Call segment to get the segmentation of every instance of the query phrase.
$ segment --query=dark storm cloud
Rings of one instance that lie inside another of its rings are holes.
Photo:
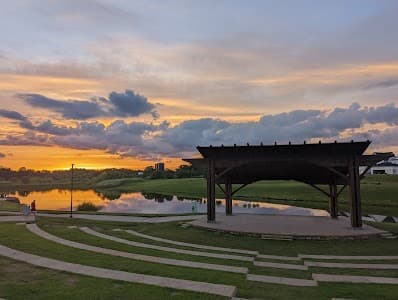
[[[21,121],[26,120],[26,117],[19,113],[15,111],[8,110],[2,109],[0,109],[0,116],[6,118],[15,120],[19,120]]]
[[[19,94],[18,96],[26,101],[30,106],[42,108],[59,113],[63,117],[68,119],[83,120],[100,117],[135,117],[149,112],[154,117],[158,116],[154,105],[149,102],[147,98],[130,90],[126,90],[125,93],[110,92],[109,98],[100,97],[81,101],[75,100],[57,100],[38,94]]]

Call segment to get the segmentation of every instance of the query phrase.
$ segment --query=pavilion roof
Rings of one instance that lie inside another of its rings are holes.
[[[346,180],[343,176],[348,176],[349,168],[349,161],[355,158],[360,165],[371,166],[384,159],[389,155],[385,154],[363,155],[371,141],[353,142],[343,143],[325,143],[276,145],[216,146],[197,147],[203,158],[193,159],[183,159],[197,168],[207,168],[207,164],[208,160],[214,160],[217,177],[216,182],[223,183],[227,178],[234,183],[240,183],[244,184],[262,180],[295,180],[311,184],[327,184],[333,181],[339,184],[345,184]]]

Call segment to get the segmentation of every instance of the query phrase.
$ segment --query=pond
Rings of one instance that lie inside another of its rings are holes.
[[[206,213],[206,199],[195,199],[151,193],[142,193],[138,192],[130,193],[120,193],[116,191],[112,191],[107,193],[102,193],[92,190],[75,190],[73,193],[73,208],[84,202],[90,202],[103,208],[99,211],[106,212],[139,213],[146,214],[165,214],[190,213],[194,212],[201,213]],[[233,200],[233,213],[239,213],[262,214],[275,214],[312,216],[329,216],[328,212],[322,210],[297,207],[293,206],[252,201]],[[40,210],[64,210],[66,211],[70,209],[70,191],[61,189],[53,189],[45,191],[17,192],[9,195],[17,196],[23,204],[29,204],[36,199],[36,207]],[[216,212],[225,212],[225,199],[217,199]]]

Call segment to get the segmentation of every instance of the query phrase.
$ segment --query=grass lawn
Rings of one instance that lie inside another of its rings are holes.
[[[336,241],[275,241],[217,233],[195,228],[182,228],[179,222],[155,224],[138,224],[111,222],[102,222],[87,220],[47,218],[41,217],[37,224],[44,230],[63,238],[101,247],[115,249],[122,251],[180,259],[211,262],[234,265],[249,266],[249,273],[300,278],[311,278],[311,272],[343,274],[346,270],[319,268],[311,268],[310,272],[294,270],[255,267],[246,262],[204,258],[130,246],[90,236],[76,229],[68,229],[68,225],[88,226],[96,230],[117,236],[122,234],[111,230],[115,228],[133,229],[147,234],[180,241],[217,246],[257,250],[263,253],[282,255],[314,254],[375,255],[397,255],[398,240]],[[362,299],[395,299],[398,292],[398,286],[391,285],[322,283],[317,287],[293,287],[246,281],[245,275],[223,272],[181,267],[138,261],[81,250],[57,244],[34,235],[25,228],[11,223],[2,223],[0,227],[0,244],[16,249],[43,256],[81,264],[147,274],[235,285],[238,289],[238,296],[246,298],[269,299],[330,299],[334,297]],[[0,282],[0,296],[9,299],[187,299],[221,299],[216,297],[174,290],[75,275],[43,269],[0,257],[0,273],[5,275]],[[148,243],[156,244],[157,242],[123,233],[123,238]],[[398,271],[378,271],[375,276],[385,275],[398,277]],[[380,224],[383,228],[387,227],[394,232],[398,231],[398,224]],[[349,274],[368,274],[366,270],[354,270]],[[173,245],[167,246],[177,248],[185,248]]]
[[[41,268],[6,258],[0,257],[0,273],[2,277],[0,281],[0,297],[7,299],[45,300],[64,299],[79,300],[83,299],[88,300],[125,299],[135,299],[139,300],[146,299],[156,300],[161,299],[215,299],[225,299],[220,297],[197,293],[183,292],[177,290],[171,289],[104,279],[78,275]]]
[[[0,201],[0,212],[3,211],[9,211],[18,212],[22,209],[21,208],[20,204],[14,202],[8,201]]]
[[[234,197],[236,199],[242,199],[294,205],[304,207],[328,209],[328,200],[326,196],[305,184],[293,181],[261,181],[246,187],[238,192]],[[201,178],[169,179],[148,180],[131,178],[133,179],[117,179],[100,182],[95,188],[100,191],[109,191],[116,190],[119,192],[125,192],[140,191],[150,193],[157,193],[195,198],[201,198],[206,196],[206,188],[205,179]],[[398,192],[398,176],[380,175],[369,175],[363,179],[361,184],[362,206],[364,214],[380,214],[398,216],[398,200],[396,196]],[[349,197],[347,189],[342,192],[339,201],[339,209],[349,211]],[[223,198],[223,193],[216,187],[217,197]]]

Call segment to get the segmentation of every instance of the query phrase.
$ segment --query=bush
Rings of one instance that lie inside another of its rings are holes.
[[[90,202],[84,202],[80,204],[79,204],[77,208],[78,211],[97,211],[101,209],[103,207],[101,206],[97,206]]]

